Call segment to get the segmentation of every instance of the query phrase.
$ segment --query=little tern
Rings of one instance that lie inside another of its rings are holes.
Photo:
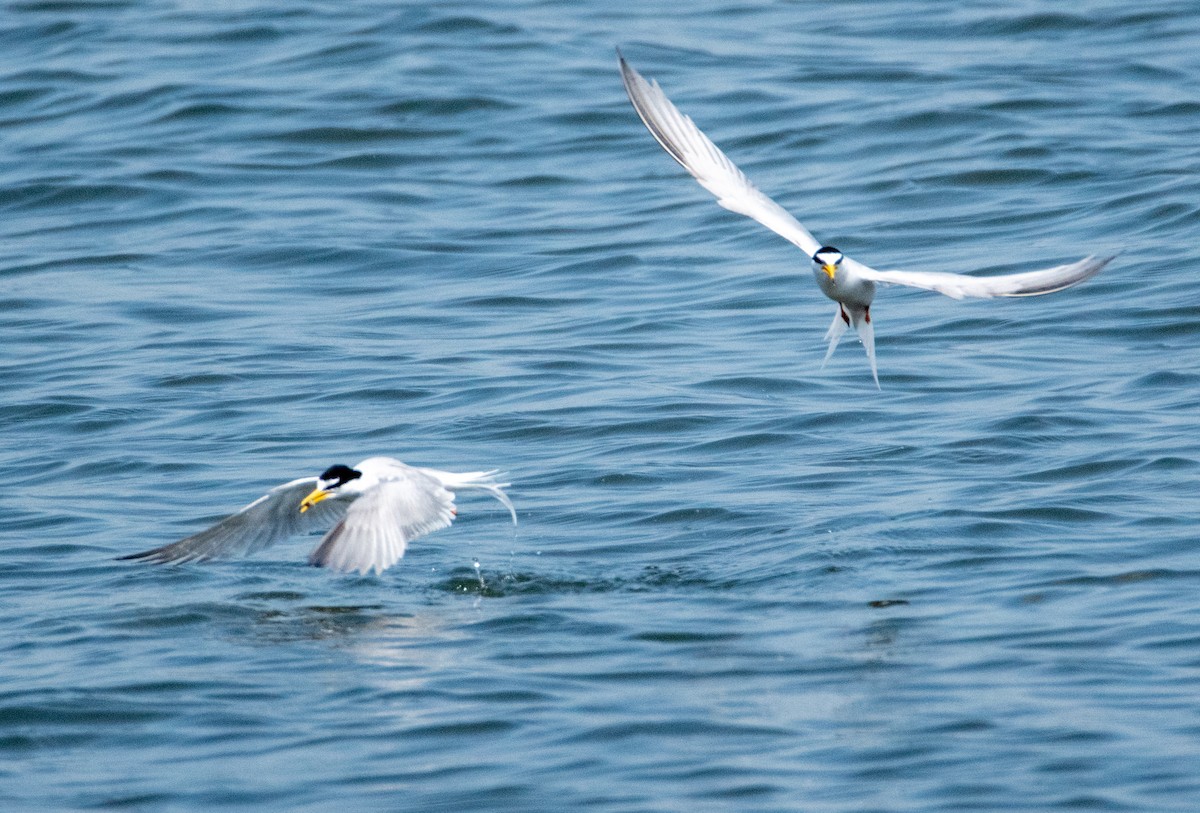
[[[838,249],[821,244],[797,219],[754,186],[739,168],[693,123],[692,119],[678,110],[655,81],[646,81],[617,51],[624,86],[636,112],[659,144],[727,209],[752,218],[802,249],[811,259],[811,270],[821,291],[839,305],[825,338],[829,343],[824,362],[830,358],[847,327],[854,327],[865,349],[877,388],[879,384],[870,308],[878,283],[898,284],[937,292],[956,299],[1035,296],[1055,292],[1079,283],[1095,275],[1115,257],[1089,256],[1076,262],[1041,270],[997,276],[980,277],[951,273],[920,271],[876,270],[843,255]]]
[[[352,467],[340,464],[329,467],[318,477],[305,477],[282,484],[212,527],[172,544],[119,558],[159,563],[177,563],[248,554],[268,547],[281,539],[335,522],[308,559],[310,564],[342,572],[379,573],[398,562],[410,541],[450,525],[457,514],[454,490],[483,490],[499,500],[510,512],[514,526],[517,522],[516,511],[503,489],[510,484],[495,481],[496,471],[457,473],[411,466],[389,457],[371,457]]]

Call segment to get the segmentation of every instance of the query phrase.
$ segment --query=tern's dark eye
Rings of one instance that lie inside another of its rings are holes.
[[[326,471],[321,474],[319,479],[324,483],[330,483],[335,486],[340,486],[352,480],[362,476],[361,472],[353,469],[345,465],[338,464],[328,468]]]

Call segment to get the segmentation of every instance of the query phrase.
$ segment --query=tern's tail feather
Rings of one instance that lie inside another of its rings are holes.
[[[509,510],[514,526],[518,523],[514,506],[503,489],[508,487],[512,484],[505,482],[497,482],[497,476],[503,476],[499,470],[459,473],[429,470],[442,482],[444,486],[452,491],[467,490],[480,490],[489,493],[505,506]]]
[[[829,342],[828,350],[822,363],[822,370],[836,348],[841,337],[849,326],[854,327],[866,352],[876,387],[880,388],[875,354],[873,326],[868,309],[847,305],[840,305],[825,336],[825,340]]]
[[[877,389],[881,389],[878,376],[875,349],[873,324],[870,319],[869,310],[859,314],[852,314],[852,321],[866,352]]]
[[[833,320],[824,338],[828,343],[828,348],[821,367],[823,369],[833,354],[841,338],[848,326],[843,317],[840,306],[835,312]]]

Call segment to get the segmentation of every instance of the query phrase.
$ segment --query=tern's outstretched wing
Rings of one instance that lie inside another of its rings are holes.
[[[706,189],[716,196],[720,205],[734,212],[750,217],[796,245],[810,257],[822,246],[805,227],[783,208],[756,188],[729,158],[685,115],[678,110],[655,82],[649,82],[630,66],[618,52],[622,76],[626,91],[637,113],[660,145]]]
[[[391,566],[403,556],[409,542],[431,532],[450,525],[455,515],[454,495],[435,479],[415,468],[399,464],[383,482],[363,493],[350,507],[343,518],[329,531],[309,557],[309,563],[343,572],[357,571],[362,575],[372,570],[379,573]]]
[[[897,284],[934,291],[956,299],[971,297],[983,298],[1032,296],[1052,293],[1077,284],[1097,274],[1115,257],[1088,257],[1076,262],[1042,270],[998,276],[980,277],[938,272],[880,271],[858,264],[855,269],[863,276],[876,282]]]
[[[292,535],[329,523],[346,512],[346,504],[338,500],[327,500],[317,503],[308,511],[301,513],[299,507],[302,500],[318,484],[315,476],[295,480],[277,487],[239,511],[206,530],[169,545],[118,558],[161,563],[196,561],[248,554],[265,548]]]

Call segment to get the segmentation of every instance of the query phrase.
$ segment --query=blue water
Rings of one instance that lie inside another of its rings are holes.
[[[1197,550],[1200,390],[1200,10],[1186,0],[1049,2],[662,3],[556,2],[354,3],[29,0],[0,10],[0,434],[0,807],[6,810],[531,811],[1194,811],[1200,808],[1200,554]],[[458,523],[417,543],[381,577],[341,576],[303,564],[316,539],[297,540],[245,560],[167,568],[113,560],[194,532],[278,483],[378,453],[449,469],[505,468],[522,525],[490,499],[460,495]],[[833,313],[792,245],[720,207],[655,145],[628,105],[616,68],[615,44],[821,239],[874,266],[999,274],[1122,250],[1106,272],[1079,288],[1039,299],[962,303],[915,290],[883,289],[874,307],[882,392],[856,343],[845,342],[822,372],[823,334]]]

